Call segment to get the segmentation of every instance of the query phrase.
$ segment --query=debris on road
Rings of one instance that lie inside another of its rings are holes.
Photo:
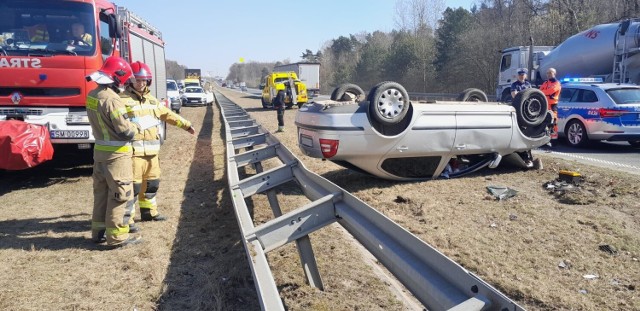
[[[489,185],[491,186],[487,186],[487,190],[498,200],[502,200],[507,199],[513,197],[517,194],[517,191],[513,189],[509,188],[505,186],[499,186]]]
[[[599,249],[602,251],[607,253],[613,256],[617,255],[618,253],[617,249],[613,246],[606,244],[602,245],[599,245]]]

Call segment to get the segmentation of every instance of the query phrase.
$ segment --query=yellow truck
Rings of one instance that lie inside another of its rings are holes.
[[[294,104],[299,107],[308,102],[307,89],[306,85],[301,81],[298,78],[295,72],[272,72],[272,73],[264,77],[260,86],[262,89],[262,104],[264,108],[273,108],[273,100],[277,94],[278,91],[282,90],[286,91],[287,85],[295,85],[295,88],[291,88],[291,92],[287,92],[287,96],[285,102],[287,108],[291,108]]]

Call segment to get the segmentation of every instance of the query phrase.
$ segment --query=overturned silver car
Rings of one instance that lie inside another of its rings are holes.
[[[312,157],[330,160],[345,167],[386,179],[399,180],[431,179],[441,177],[457,177],[474,172],[485,167],[495,168],[501,163],[507,161],[525,168],[535,167],[539,162],[532,157],[531,149],[547,144],[552,123],[552,115],[548,110],[545,96],[538,89],[529,89],[519,93],[511,104],[487,102],[486,94],[476,89],[466,89],[455,102],[438,101],[430,103],[410,102],[407,92],[400,84],[393,82],[382,82],[374,87],[365,98],[363,89],[353,84],[344,84],[334,90],[330,100],[310,102],[299,109],[295,122],[298,129],[298,145],[305,154]]]

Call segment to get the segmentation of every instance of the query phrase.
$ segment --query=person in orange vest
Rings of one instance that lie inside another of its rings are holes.
[[[132,145],[131,141],[140,131],[139,126],[129,120],[124,102],[118,95],[125,82],[133,75],[130,65],[123,59],[119,57],[108,57],[101,68],[87,77],[87,81],[93,81],[99,85],[87,95],[86,108],[88,118],[95,140],[94,148],[93,185],[94,204],[92,219],[92,240],[97,243],[105,243],[111,247],[118,247],[140,242],[139,237],[133,237],[129,235],[129,220],[125,212],[134,204],[133,198]]]
[[[548,78],[542,85],[540,89],[546,96],[548,104],[548,108],[553,114],[554,118],[553,122],[554,124],[553,131],[551,134],[551,139],[555,142],[558,138],[558,133],[557,120],[558,116],[557,111],[557,105],[561,90],[561,86],[560,82],[556,78],[556,72],[555,68],[549,68],[546,73]]]
[[[166,220],[165,216],[159,214],[156,196],[160,182],[160,167],[158,155],[161,145],[159,127],[162,121],[183,129],[195,136],[195,130],[189,121],[174,113],[158,101],[150,92],[149,87],[152,82],[152,73],[148,65],[138,61],[131,64],[135,81],[127,85],[126,90],[120,95],[125,102],[129,117],[139,122],[143,128],[143,132],[135,136],[132,142],[133,152],[134,197],[138,199],[142,221],[161,221]],[[137,229],[133,224],[134,207],[131,211],[130,225]]]

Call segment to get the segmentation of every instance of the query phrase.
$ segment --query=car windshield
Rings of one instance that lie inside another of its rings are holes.
[[[186,82],[185,85],[185,87],[190,87],[199,86],[199,84],[194,82]]]
[[[640,103],[640,88],[618,88],[616,89],[610,89],[606,91],[616,104],[625,104]]]
[[[178,91],[178,87],[176,83],[174,82],[167,82],[167,91]]]
[[[274,81],[276,83],[281,83],[289,80],[289,77],[282,77],[280,78],[275,78]]]
[[[29,55],[34,56],[75,55],[86,56],[93,55],[96,49],[95,17],[91,3],[82,2],[61,1],[9,0],[0,0],[0,55],[15,56]]]
[[[186,92],[189,93],[203,93],[205,92],[201,89],[203,88],[190,87],[188,88],[186,88]]]

